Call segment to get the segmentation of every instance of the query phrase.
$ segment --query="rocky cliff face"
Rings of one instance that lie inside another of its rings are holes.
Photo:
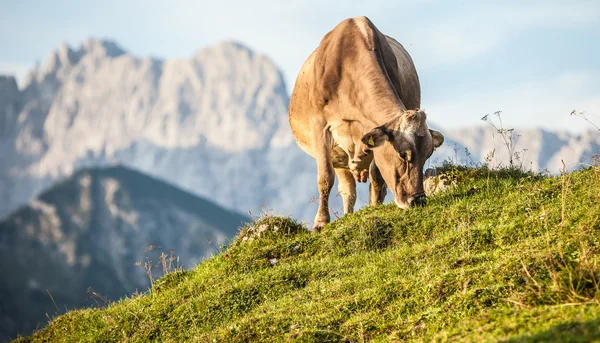
[[[256,211],[261,204],[271,205],[277,203],[282,212],[299,214],[294,197],[299,195],[307,204],[311,200],[306,191],[297,193],[302,187],[295,185],[306,177],[290,178],[289,171],[312,172],[315,168],[311,160],[294,145],[287,121],[288,96],[281,73],[271,61],[236,43],[224,43],[200,51],[190,59],[163,61],[146,58],[141,59],[128,54],[111,42],[89,40],[76,50],[63,46],[30,72],[23,90],[19,91],[11,78],[2,79],[2,87],[11,90],[3,93],[0,101],[3,159],[1,166],[0,197],[5,200],[0,207],[0,215],[4,215],[29,199],[52,181],[82,167],[112,164],[117,161],[169,181],[195,194],[207,196],[222,205],[242,211]]]
[[[162,274],[159,258],[160,253],[180,258],[172,261],[172,270],[178,265],[188,268],[214,253],[236,235],[240,226],[249,219],[156,179],[123,167],[85,169],[55,185],[19,209],[0,223],[0,265],[3,274],[0,286],[0,336],[15,338],[17,332],[24,334],[47,322],[46,314],[62,313],[65,309],[95,304],[93,294],[87,292],[89,286],[98,294],[114,301],[137,290],[145,291],[149,285],[149,279],[144,270],[144,264],[150,261],[154,278]]]

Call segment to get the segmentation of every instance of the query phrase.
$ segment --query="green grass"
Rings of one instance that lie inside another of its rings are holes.
[[[400,341],[531,342],[566,341],[581,342],[600,341],[600,258],[600,168],[590,168],[558,177],[548,177],[511,170],[466,169],[453,167],[446,171],[459,181],[458,188],[430,197],[426,207],[401,210],[392,205],[369,207],[331,223],[320,234],[311,234],[289,218],[265,217],[257,224],[269,227],[260,238],[242,243],[239,237],[224,251],[189,271],[172,273],[157,281],[149,292],[110,304],[107,308],[72,311],[54,319],[49,326],[20,341],[85,342],[142,342],[146,341],[191,342],[296,341],[302,342],[373,341],[379,342]]]

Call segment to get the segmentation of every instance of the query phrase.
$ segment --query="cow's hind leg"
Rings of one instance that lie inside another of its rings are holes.
[[[338,179],[338,190],[343,200],[344,214],[352,213],[353,212],[356,200],[356,184],[353,173],[348,169],[339,169],[335,168],[335,173]]]
[[[379,170],[374,161],[370,164],[369,173],[371,183],[369,187],[370,193],[370,205],[377,205],[382,204],[384,200],[386,195],[386,185],[384,180]]]

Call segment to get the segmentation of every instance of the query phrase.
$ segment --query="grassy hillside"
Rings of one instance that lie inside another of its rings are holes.
[[[309,342],[340,341],[465,341],[470,342],[493,341],[519,342],[538,341],[600,341],[600,168],[591,168],[558,177],[546,177],[514,171],[469,170],[453,168],[446,171],[459,181],[458,187],[430,198],[427,207],[400,210],[392,205],[369,207],[355,214],[346,216],[329,225],[319,234],[311,234],[289,219],[266,216],[253,229],[266,229],[260,238],[242,242],[245,232],[224,251],[189,271],[172,273],[156,282],[151,291],[112,304],[106,308],[73,311],[54,319],[50,325],[20,342],[37,341],[67,342],[148,341],[182,342],[291,341]]]

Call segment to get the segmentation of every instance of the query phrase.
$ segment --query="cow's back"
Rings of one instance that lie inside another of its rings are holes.
[[[398,95],[408,110],[420,108],[421,100],[421,92],[419,78],[414,64],[410,56],[403,46],[393,38],[385,35],[387,41],[394,53],[397,61],[399,82],[400,89],[397,89]]]

